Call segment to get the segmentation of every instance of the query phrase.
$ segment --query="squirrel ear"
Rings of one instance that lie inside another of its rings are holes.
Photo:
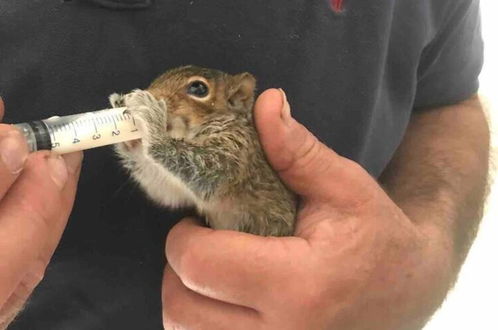
[[[256,79],[248,72],[239,74],[232,77],[231,86],[228,93],[228,104],[231,109],[235,111],[243,111],[252,110],[252,106],[254,102],[254,92],[256,84]]]

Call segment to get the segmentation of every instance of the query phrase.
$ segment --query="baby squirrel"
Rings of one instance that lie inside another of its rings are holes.
[[[171,207],[194,206],[212,228],[236,230],[264,236],[288,236],[293,234],[296,211],[296,197],[283,184],[267,162],[261,147],[252,117],[256,79],[249,73],[231,75],[217,70],[185,65],[168,71],[159,77],[145,90],[136,90],[124,95],[114,94],[109,97],[112,107],[126,107],[143,135],[142,139],[118,144],[115,148],[124,166],[145,191],[151,199],[163,206]]]

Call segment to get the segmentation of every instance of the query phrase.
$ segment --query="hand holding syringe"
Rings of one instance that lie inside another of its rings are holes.
[[[140,133],[135,124],[135,121],[124,107],[103,110],[59,117],[57,116],[42,120],[16,124],[21,130],[25,136],[31,152],[39,150],[51,150],[57,153],[61,154],[98,147],[141,138]]]

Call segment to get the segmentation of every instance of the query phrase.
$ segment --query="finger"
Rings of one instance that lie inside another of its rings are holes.
[[[27,273],[5,303],[0,307],[0,329],[6,328],[20,312],[34,289],[39,283],[43,276],[45,265],[39,263],[31,266],[32,271]]]
[[[60,220],[55,223],[53,234],[48,237],[44,248],[41,252],[42,258],[48,263],[52,256],[59,242],[68,220],[72,210],[77,190],[78,182],[80,175],[83,156],[83,152],[80,151],[62,155],[64,161],[68,170],[68,179],[64,187],[61,192],[61,196],[63,208],[59,208]]]
[[[81,153],[70,154],[63,157],[51,155],[46,152],[31,154],[26,163],[23,172],[0,203],[0,281],[4,287],[14,290],[27,273],[32,271],[31,266],[35,263],[47,264],[59,240],[73,204],[81,162]],[[13,293],[9,292],[0,292],[0,301],[3,301]]]
[[[163,277],[162,299],[163,307],[163,323],[165,329],[234,329],[257,329],[260,322],[260,317],[257,311],[244,307],[235,305],[212,299],[197,293],[184,286],[180,279],[170,267],[167,265]]]
[[[346,206],[350,207],[356,201],[361,202],[365,199],[371,197],[371,185],[376,182],[356,163],[340,156],[322,143],[310,132],[306,128],[291,117],[290,107],[282,90],[270,89],[261,94],[258,98],[255,105],[255,121],[263,148],[270,163],[285,183],[294,191],[306,199],[324,200],[328,202],[332,201],[336,207]]]
[[[24,138],[19,130],[10,125],[0,124],[0,201],[2,199],[14,181],[16,180],[20,173],[28,156],[28,147]]]
[[[191,290],[208,297],[230,303],[257,309],[271,302],[270,297],[276,296],[283,290],[289,290],[284,286],[288,275],[298,276],[307,265],[296,265],[288,260],[306,260],[305,254],[309,252],[309,245],[304,239],[296,237],[285,237],[279,238],[258,236],[234,231],[214,230],[201,226],[192,219],[188,218],[183,220],[172,228],[167,238],[166,245],[166,254],[168,262],[185,285]]]

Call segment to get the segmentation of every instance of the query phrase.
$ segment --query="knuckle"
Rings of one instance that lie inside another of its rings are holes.
[[[0,124],[0,134],[4,135],[9,134],[9,135],[13,135],[21,137],[21,132],[12,125],[8,124]]]
[[[316,159],[320,154],[321,149],[320,144],[316,137],[311,136],[305,140],[297,150],[295,158],[293,163],[300,163],[300,165],[304,167],[316,160]]]
[[[5,126],[9,126],[4,129],[8,132],[8,134],[11,136],[20,139],[24,139],[24,136],[20,130],[16,128],[12,125],[7,125]]]
[[[367,172],[366,171],[359,163],[344,157],[342,158],[344,162],[346,167],[352,176],[363,176],[367,175]]]
[[[22,300],[26,300],[43,279],[45,272],[46,267],[36,267],[27,273],[21,281],[16,289],[15,294],[18,298]]]
[[[282,167],[278,169],[280,173],[281,172],[285,172],[292,171],[296,169],[302,170],[307,168],[311,165],[316,164],[317,157],[320,156],[320,144],[316,137],[308,134],[302,141],[299,145],[295,146],[295,149],[290,151],[290,156],[287,161]]]
[[[203,275],[206,268],[206,262],[207,262],[205,254],[206,245],[208,244],[202,236],[198,236],[194,239],[187,235],[185,225],[181,223],[179,223],[171,229],[166,242],[166,257],[169,263],[179,277],[185,287],[192,289],[204,282]]]
[[[0,123],[0,130],[7,130],[11,129],[12,125],[3,123]]]
[[[34,271],[36,272],[31,272],[27,274],[23,281],[21,283],[25,292],[26,296],[30,294],[35,288],[44,278],[44,273],[43,271],[37,272],[39,271]]]
[[[200,262],[202,258],[199,254],[201,248],[197,242],[186,239],[181,231],[180,226],[176,226],[171,229],[166,242],[166,256],[168,260],[174,268],[176,273],[180,276],[183,282],[187,285],[195,283],[199,275]]]

